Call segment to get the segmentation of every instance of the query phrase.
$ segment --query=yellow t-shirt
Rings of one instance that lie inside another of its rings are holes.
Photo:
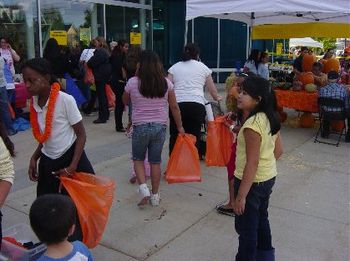
[[[246,144],[245,139],[243,133],[244,129],[248,128],[253,130],[261,136],[261,141],[259,161],[257,171],[253,182],[263,182],[269,180],[277,175],[276,164],[276,160],[274,156],[275,140],[276,142],[277,135],[271,136],[270,131],[270,124],[267,117],[265,113],[260,112],[255,115],[248,118],[240,130],[237,139],[236,164],[236,169],[234,174],[238,179],[242,180],[243,174],[244,169],[246,164]]]

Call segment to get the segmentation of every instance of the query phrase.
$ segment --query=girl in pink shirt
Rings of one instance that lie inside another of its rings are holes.
[[[166,128],[168,120],[168,108],[169,106],[176,123],[179,133],[184,133],[179,108],[177,104],[172,84],[164,77],[164,72],[163,67],[157,54],[152,51],[146,50],[141,53],[137,76],[131,78],[127,83],[123,97],[124,104],[132,103],[132,122],[133,126],[132,145],[132,156],[135,170],[139,186],[139,191],[141,199],[138,205],[142,206],[148,203],[149,199],[153,206],[159,205],[160,200],[159,187],[161,171],[160,167],[162,150],[166,134]],[[151,168],[151,172],[152,194],[146,183],[144,161],[147,150],[148,152],[148,158]]]

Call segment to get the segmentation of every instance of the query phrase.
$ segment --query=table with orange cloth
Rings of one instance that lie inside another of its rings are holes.
[[[277,101],[277,105],[280,107],[284,107],[307,112],[318,112],[318,92],[310,93],[303,91],[279,90],[275,90],[275,93]]]

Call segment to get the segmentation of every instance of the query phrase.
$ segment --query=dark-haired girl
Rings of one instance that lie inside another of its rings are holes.
[[[50,62],[52,73],[57,79],[59,82],[62,88],[65,89],[66,85],[65,74],[68,73],[70,64],[69,65],[69,60],[67,55],[63,52],[56,39],[54,38],[50,38],[47,42],[45,48],[43,52],[43,56],[46,60]]]
[[[49,62],[42,58],[36,58],[28,61],[24,64],[22,71],[25,84],[29,93],[33,95],[30,106],[30,120],[34,136],[39,144],[30,160],[28,174],[31,181],[37,181],[37,197],[46,194],[58,193],[60,182],[57,176],[62,175],[71,175],[75,172],[80,172],[95,173],[84,151],[84,147],[86,139],[86,133],[82,121],[82,117],[72,96],[60,91],[60,86],[51,74]],[[37,165],[39,159],[38,169]]]
[[[153,206],[159,205],[160,199],[159,191],[161,154],[166,134],[166,129],[168,118],[168,108],[170,108],[179,133],[185,133],[182,125],[180,111],[176,101],[172,83],[165,78],[163,68],[158,56],[153,51],[142,51],[137,76],[131,78],[127,83],[123,97],[124,103],[128,104],[130,99],[132,104],[132,122],[133,126],[132,145],[132,155],[136,174],[139,185],[139,191],[141,198],[139,206],[147,204],[149,200]],[[148,158],[151,168],[151,172],[152,194],[149,190],[145,180],[145,172],[144,163],[146,151],[148,151]]]
[[[192,43],[190,43],[185,46],[182,57],[182,60],[171,67],[168,71],[168,78],[174,85],[174,89],[176,97],[181,113],[183,125],[186,132],[196,136],[197,140],[197,149],[199,144],[201,127],[204,122],[206,113],[205,108],[204,87],[205,85],[214,100],[217,101],[221,99],[217,92],[217,90],[211,75],[212,72],[206,65],[199,61],[199,49],[197,45]],[[178,132],[173,118],[170,114],[170,128],[169,155],[170,155],[175,144]]]
[[[268,210],[269,200],[277,173],[276,166],[276,160],[282,155],[282,148],[281,139],[279,131],[281,126],[278,118],[274,110],[274,104],[273,97],[269,89],[269,85],[268,81],[262,78],[254,76],[248,76],[242,85],[243,89],[238,98],[238,108],[242,110],[247,111],[249,115],[239,132],[237,139],[236,169],[234,175],[234,211],[236,215],[235,222],[235,226],[236,230],[239,235],[239,245],[236,260],[274,260],[274,249],[271,242],[271,234],[268,216]]]
[[[22,71],[25,84],[28,91],[33,96],[30,106],[30,119],[35,139],[40,142],[30,161],[29,172],[29,178],[33,181],[38,181],[37,194],[39,196],[43,194],[58,193],[59,181],[55,176],[61,174],[70,175],[77,171],[82,171],[90,173],[94,172],[90,163],[86,156],[84,149],[86,138],[85,130],[82,121],[82,117],[72,96],[60,91],[60,87],[53,77],[50,71],[50,64],[44,59],[40,58],[36,58],[26,62],[23,67]],[[40,158],[39,166],[39,170],[37,173],[37,162]],[[55,175],[51,174],[55,171]]]
[[[246,73],[250,72],[251,73],[258,75],[258,67],[260,60],[261,55],[261,51],[257,49],[253,49],[247,60],[244,65],[243,71]]]

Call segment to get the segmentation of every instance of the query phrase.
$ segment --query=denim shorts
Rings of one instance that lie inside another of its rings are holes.
[[[148,159],[149,163],[153,164],[157,164],[161,163],[161,155],[163,146],[165,141],[166,133],[166,125],[158,123],[146,123],[139,125],[133,126],[132,143],[132,157],[134,161],[144,161],[147,150],[148,150]]]

